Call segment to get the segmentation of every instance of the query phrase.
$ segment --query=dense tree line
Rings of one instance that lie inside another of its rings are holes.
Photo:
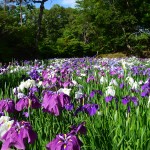
[[[49,10],[44,9],[42,13],[41,23],[39,23],[39,17],[41,12],[41,8],[39,9],[30,4],[24,4],[23,1],[19,1],[18,5],[14,5],[8,1],[7,5],[2,2],[0,6],[0,61],[9,61],[13,58],[20,59],[29,59],[37,57],[41,58],[64,57],[75,57],[92,56],[98,53],[102,53],[125,52],[129,54],[133,54],[138,55],[142,57],[143,51],[149,51],[150,39],[150,4],[149,0],[77,0],[77,6],[74,8],[65,8],[58,5],[55,5]],[[40,25],[40,32],[38,32],[39,25]],[[37,32],[39,34],[37,42]],[[35,49],[36,44],[38,48]]]

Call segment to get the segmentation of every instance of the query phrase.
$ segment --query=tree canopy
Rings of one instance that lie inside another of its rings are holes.
[[[65,8],[56,4],[50,10],[44,9],[44,4],[46,0],[36,1],[28,1],[24,0],[10,1],[5,0],[0,2],[0,61],[9,61],[13,58],[20,59],[30,59],[38,57],[41,58],[64,57],[75,57],[92,56],[98,53],[103,53],[124,52],[135,55],[142,56],[144,51],[149,51],[150,39],[150,2],[147,0],[99,0],[76,0],[77,4],[75,8]],[[33,2],[40,2],[40,8],[35,7]],[[18,2],[15,5],[14,2]],[[37,50],[35,54],[35,49]]]

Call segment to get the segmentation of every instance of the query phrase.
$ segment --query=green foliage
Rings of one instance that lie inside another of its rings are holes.
[[[142,53],[143,51],[148,49],[149,47],[148,48],[148,44],[150,41],[150,35],[145,33],[140,33],[138,34],[134,35],[136,34],[129,35],[131,36],[129,37],[131,44],[132,42],[132,47],[134,47],[133,51],[131,52],[138,55],[141,56],[144,54]]]
[[[97,53],[104,53],[125,52],[129,54],[133,54],[141,56],[142,52],[149,49],[150,33],[150,27],[149,29],[150,19],[149,15],[150,13],[150,4],[148,0],[140,1],[142,0],[135,0],[131,1],[127,0],[116,0],[112,1],[108,0],[77,0],[77,8],[65,8],[61,6],[55,5],[49,10],[44,10],[41,30],[39,42],[38,46],[39,52],[39,56],[42,58],[59,57],[92,56]],[[36,57],[33,52],[35,47],[35,41],[37,28],[39,9],[33,7],[30,9],[29,5],[22,7],[22,13],[24,17],[22,17],[22,27],[20,21],[20,6],[9,8],[9,6],[5,12],[1,6],[0,13],[0,37],[1,35],[0,47],[1,61],[5,56],[9,61],[12,57],[16,57],[18,59],[28,59]],[[5,49],[8,52],[5,55]]]
[[[2,54],[0,57],[2,61],[11,61],[12,58],[20,59],[31,58],[32,56],[32,51],[34,43],[35,29],[34,31],[35,25],[30,23],[30,26],[27,25],[29,25],[29,21],[28,17],[30,17],[29,14],[26,14],[26,21],[24,21],[22,26],[18,23],[20,22],[19,17],[17,10],[11,10],[7,13],[4,13],[0,14],[0,34],[1,38],[0,43],[0,53]],[[28,12],[26,11],[28,10],[24,9],[24,13]]]

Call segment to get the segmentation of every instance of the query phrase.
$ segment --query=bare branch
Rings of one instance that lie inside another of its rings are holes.
[[[40,1],[40,0],[39,1],[33,0],[34,3],[45,3],[47,1],[49,0],[44,0]]]

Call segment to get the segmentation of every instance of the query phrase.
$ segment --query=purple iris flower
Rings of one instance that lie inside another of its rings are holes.
[[[69,111],[73,110],[74,106],[71,102],[71,104],[69,103],[65,105],[65,109]]]
[[[15,110],[15,104],[14,100],[8,99],[4,99],[6,100],[0,100],[0,112],[1,112],[5,111],[9,113],[13,113]]]
[[[87,131],[85,126],[85,122],[83,122],[77,126],[71,126],[71,130],[70,132],[66,134],[62,134],[56,135],[56,138],[54,139],[46,145],[47,150],[80,150],[82,145],[82,143],[78,138],[76,135],[79,133],[82,134],[86,134]]]
[[[141,88],[143,89],[141,90],[144,90],[148,88],[149,88],[149,83],[145,83]]]
[[[105,100],[107,103],[111,101],[113,101],[111,100],[115,97],[111,96],[107,96],[106,95]]]
[[[138,75],[139,73],[139,66],[134,66],[131,68],[131,72],[132,71],[134,75]]]
[[[3,142],[1,150],[6,150],[12,147],[14,147],[18,149],[25,150],[25,143],[27,139],[27,142],[32,144],[37,138],[37,134],[33,131],[32,127],[29,122],[26,122],[22,121],[20,122],[15,122],[12,126],[8,132],[6,132],[2,138]]]
[[[55,139],[54,139],[49,143],[46,145],[47,150],[78,150],[82,149],[80,148],[82,144],[82,143],[75,135],[69,134],[61,134],[57,135]]]
[[[100,95],[104,94],[101,92],[103,91],[98,90],[95,91]]]
[[[23,112],[23,114],[27,119],[29,117],[29,113],[27,112]]]
[[[42,105],[43,109],[43,111],[54,114],[57,116],[60,114],[58,106],[58,101],[57,103],[58,99],[57,101],[58,97],[58,95],[56,94],[54,94],[50,92],[45,92],[43,99]]]
[[[26,108],[26,110],[29,106],[29,101],[31,101],[27,98],[29,97],[24,97],[20,99],[16,104],[15,109],[18,111],[20,111]]]
[[[150,90],[146,89],[141,93],[142,98],[143,97],[148,97],[150,92]]]
[[[95,79],[95,77],[93,76],[91,76],[87,78],[87,82],[90,82],[91,80],[94,81]]]
[[[63,87],[65,88],[71,85],[71,82],[67,81],[63,83]]]
[[[40,76],[37,70],[34,69],[34,70],[30,72],[30,77],[34,80],[36,80],[40,78]]]
[[[116,75],[117,74],[115,70],[111,70],[109,73],[111,74],[109,75]]]
[[[62,93],[58,94],[59,96],[59,100],[61,104],[61,107],[63,107],[67,105],[67,104],[70,105],[71,98],[66,94]]]
[[[59,71],[63,74],[64,73],[65,75],[65,71],[66,72],[68,68],[66,67],[63,68]]]
[[[99,108],[98,104],[86,104],[83,106],[83,110],[91,116],[95,115],[97,111]]]
[[[45,92],[44,95],[42,104],[43,110],[43,111],[54,114],[56,116],[60,115],[60,111],[64,108],[66,108],[66,110],[72,110],[73,108],[73,104],[70,103],[70,97],[67,95],[63,93],[54,93],[50,91],[51,92]]]
[[[51,78],[52,85],[53,84],[55,84],[59,79],[56,77],[55,77]]]
[[[90,97],[93,98],[97,92],[99,95],[102,95],[102,92],[99,90],[92,90],[90,94]]]
[[[95,115],[98,109],[99,109],[99,105],[97,104],[86,104],[82,106],[80,106],[80,107],[76,109],[75,114],[76,116],[78,112],[82,111],[87,113],[91,116]]]
[[[143,74],[144,75],[148,75],[150,78],[150,68],[147,68],[146,71],[144,67]]]
[[[107,64],[107,62],[101,62],[102,67],[103,66],[106,66]]]
[[[120,85],[120,89],[123,89],[125,85],[123,84],[125,83],[121,83]]]
[[[70,133],[73,134],[79,134],[77,133],[84,134],[84,136],[87,132],[87,130],[85,126],[85,122],[83,122],[77,126],[73,125],[72,127],[71,125],[71,129]]]
[[[34,93],[39,91],[37,87],[33,87],[28,90],[30,90],[30,94],[34,94]]]
[[[127,97],[123,97],[122,102],[124,105],[128,104],[130,101],[130,96],[125,96]]]
[[[142,87],[141,86],[142,90],[141,96],[144,97],[148,97],[150,94],[150,78],[147,83],[145,83]]]
[[[43,86],[48,86],[46,85],[50,86],[49,80],[45,79],[42,83]]]
[[[41,106],[40,102],[39,101],[36,97],[37,96],[31,95],[33,96],[27,97],[27,96],[20,99],[16,104],[15,109],[18,111],[22,111],[24,109],[28,109],[30,107],[34,109],[40,108]]]
[[[35,95],[30,95],[29,98],[31,101],[31,108],[36,109],[41,108],[41,104],[38,99]]]
[[[90,96],[92,99],[95,95],[95,91],[91,91]]]
[[[122,103],[125,105],[129,103],[131,100],[133,102],[136,107],[138,104],[138,99],[136,97],[126,96],[122,98]]]
[[[134,104],[136,107],[138,104],[138,99],[134,96],[130,98],[131,100]]]

